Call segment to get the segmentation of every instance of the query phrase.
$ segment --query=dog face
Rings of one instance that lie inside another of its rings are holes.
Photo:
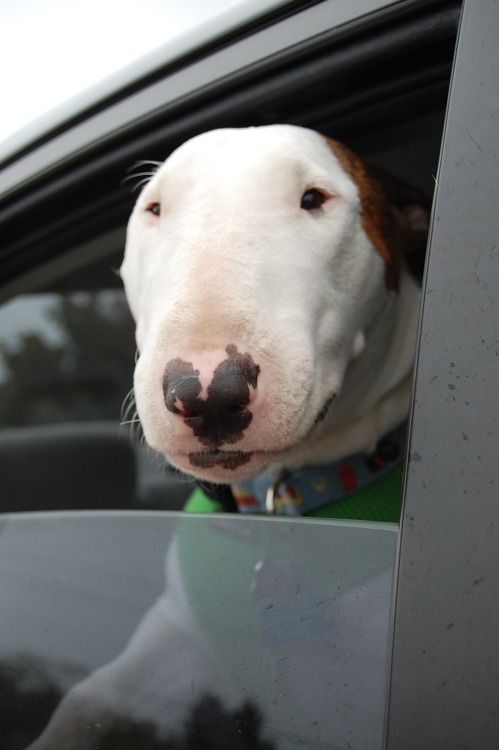
[[[405,230],[404,219],[373,186],[359,159],[339,145],[310,130],[289,126],[212,131],[191,139],[170,156],[142,192],[130,217],[122,276],[135,322],[138,353],[134,383],[137,406],[147,442],[183,471],[216,482],[228,482],[254,475],[299,447],[319,430],[334,428],[335,419],[344,419],[345,409],[339,408],[353,361],[361,361],[370,331],[397,292],[400,236]],[[359,399],[352,398],[350,413],[355,418]],[[372,353],[362,369],[369,370],[374,359]]]

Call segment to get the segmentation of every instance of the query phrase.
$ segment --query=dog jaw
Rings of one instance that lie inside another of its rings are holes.
[[[384,229],[392,208],[386,205],[381,229],[367,216],[366,179],[357,184],[355,172],[359,164],[342,147],[309,130],[288,126],[272,126],[258,129],[214,131],[192,139],[174,152],[143,191],[130,218],[122,274],[130,306],[136,320],[139,355],[134,380],[137,405],[147,442],[182,470],[206,480],[226,482],[255,475],[271,464],[304,460],[315,463],[306,446],[329,445],[328,454],[342,453],[345,424],[363,422],[377,404],[410,373],[412,355],[394,364],[384,383],[378,376],[393,339],[401,300],[407,295],[392,291],[399,283],[399,251]],[[250,405],[251,419],[235,445],[214,439],[211,446],[202,445],[187,423],[165,408],[162,386],[166,364],[175,359],[191,362],[208,382],[214,371],[205,365],[206,352],[225,349],[230,345],[251,356],[260,369],[256,396]],[[315,210],[304,210],[299,202],[306,191],[317,188],[329,198]],[[355,448],[363,449],[376,430],[369,422],[369,438],[358,429]],[[317,417],[334,398],[325,418],[317,424]],[[161,205],[161,215],[155,216],[147,207]],[[318,462],[322,462],[324,451],[318,451]]]

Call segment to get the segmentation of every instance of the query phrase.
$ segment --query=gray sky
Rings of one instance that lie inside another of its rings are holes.
[[[241,2],[243,0],[86,0],[82,2],[70,2],[66,0],[0,0],[0,55],[2,110],[0,121],[0,141],[48,110],[195,25]]]

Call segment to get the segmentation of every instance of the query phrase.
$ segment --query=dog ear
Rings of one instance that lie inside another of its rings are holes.
[[[398,290],[401,263],[405,261],[410,271],[421,279],[424,262],[429,225],[430,201],[426,195],[377,166],[366,162],[342,144],[329,138],[327,140],[334,154],[347,174],[353,179],[357,186],[361,203],[361,215],[363,227],[376,250],[385,262],[385,280],[387,289]]]
[[[389,201],[402,215],[409,230],[403,249],[403,255],[408,269],[421,283],[423,274],[429,228],[432,199],[422,191],[401,180],[377,165],[369,164],[368,168],[375,180],[382,186]]]

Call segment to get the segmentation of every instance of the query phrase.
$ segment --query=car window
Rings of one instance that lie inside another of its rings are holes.
[[[347,3],[326,2],[308,9],[284,7],[257,28],[250,27],[218,47],[202,49],[200,60],[189,57],[173,71],[160,69],[132,91],[120,90],[120,106],[134,103],[125,124],[111,100],[47,140],[13,160],[8,169],[23,165],[24,177],[7,186],[0,212],[5,241],[1,249],[4,303],[0,310],[0,434],[4,467],[13,466],[9,445],[19,445],[17,454],[32,456],[32,496],[41,482],[34,475],[38,446],[64,426],[64,445],[56,442],[49,461],[42,451],[38,464],[49,497],[48,464],[52,481],[69,459],[63,449],[76,451],[83,433],[88,447],[83,454],[90,462],[90,433],[115,431],[123,463],[137,467],[132,502],[142,507],[175,507],[187,497],[191,488],[169,472],[166,495],[163,484],[167,470],[164,459],[142,446],[138,428],[135,442],[127,442],[118,428],[120,421],[134,433],[137,424],[132,402],[127,396],[131,389],[135,348],[132,322],[114,271],[120,264],[125,224],[135,197],[125,179],[141,159],[164,160],[182,141],[199,132],[216,127],[291,122],[305,125],[340,138],[364,157],[432,195],[458,16],[458,3],[448,1],[436,14],[433,8],[409,5],[400,16],[389,2],[363,3],[357,19]],[[228,62],[243,48],[248,67],[227,74]],[[40,171],[39,155],[49,149],[55,161]],[[11,508],[30,507],[21,502],[13,479]],[[86,475],[100,477],[94,455]],[[77,131],[85,134],[85,148],[82,152],[74,137]],[[210,86],[201,86],[200,66],[209,76]],[[107,137],[94,127],[96,116]],[[166,109],[152,104],[159,96]],[[415,64],[414,50],[424,50]],[[98,498],[95,485],[87,493]],[[64,502],[75,492],[74,483]],[[327,21],[331,28],[319,34]]]
[[[133,323],[122,291],[115,289],[59,293],[38,293],[19,296],[0,307],[0,423],[2,427],[24,427],[69,422],[105,420],[119,422],[121,409],[126,395],[131,387],[134,348]]]
[[[426,273],[420,346],[402,528],[356,520],[332,521],[163,514],[37,515],[23,527],[20,517],[8,518],[0,552],[5,558],[0,584],[10,616],[3,655],[16,643],[21,656],[2,662],[12,708],[22,693],[35,701],[48,692],[44,721],[51,716],[62,695],[62,717],[79,716],[84,696],[84,728],[94,745],[99,742],[101,705],[95,706],[95,686],[102,689],[111,706],[138,706],[139,727],[130,713],[108,742],[145,742],[147,749],[176,741],[193,747],[191,728],[203,735],[206,712],[231,725],[236,749],[243,734],[252,746],[314,749],[358,747],[441,747],[452,742],[495,748],[497,741],[497,670],[493,660],[497,625],[497,504],[494,490],[497,352],[494,286],[497,255],[493,220],[496,182],[496,98],[494,2],[486,0],[484,16],[472,1],[464,2],[467,37],[454,73],[451,107],[445,110],[460,3],[399,3],[391,14],[372,14],[354,29],[342,26],[337,38],[314,36],[313,55],[299,43],[289,58],[259,60],[259,67],[184,99],[132,127],[111,145],[94,144],[93,164],[67,163],[64,174],[55,173],[53,190],[65,180],[78,192],[62,196],[68,225],[79,212],[70,201],[86,192],[99,207],[86,228],[97,234],[127,216],[121,196],[110,192],[134,157],[162,160],[183,140],[211,127],[284,121],[307,125],[341,137],[367,158],[428,192],[439,182],[433,227],[436,243]],[[148,479],[145,494],[135,488],[148,474],[138,442],[118,456],[107,439],[108,409],[115,409],[114,395],[103,396],[109,373],[105,367],[91,404],[78,391],[77,368],[68,368],[73,389],[69,406],[81,415],[76,442],[73,421],[5,426],[3,486],[22,488],[28,460],[33,492],[30,508],[49,508],[55,479],[63,475],[66,499],[83,487],[85,507],[123,507],[126,490],[119,480],[134,488],[126,500],[137,508],[137,497],[165,496],[165,486]],[[63,337],[76,360],[80,356],[71,334],[51,331],[41,320],[71,310],[63,328],[82,310],[105,317],[121,295],[109,287],[81,283],[57,297],[54,289],[34,293],[38,322],[27,336],[37,339],[38,352],[61,349]],[[179,731],[159,738],[151,731],[165,719],[161,660],[147,635],[165,625],[171,628],[179,703],[192,706]],[[47,204],[49,220],[39,230],[44,243],[40,251],[29,233],[5,261],[12,278],[43,252],[64,261],[50,243],[50,196],[34,179],[33,200],[40,214]],[[59,649],[79,654],[74,673],[54,676],[21,651],[39,640],[53,654]],[[2,373],[5,381],[23,335],[14,331],[15,302],[6,310]],[[53,444],[55,424],[58,435],[50,470],[35,474],[36,443],[19,440],[20,433],[42,435],[44,448]],[[94,463],[94,484],[87,486],[79,440],[88,436],[105,464]],[[67,406],[54,400],[47,408],[41,389],[26,410],[42,421],[46,409],[61,413]],[[229,697],[228,702],[198,703],[207,683]],[[393,656],[387,730],[383,741],[383,718],[391,649]],[[440,142],[445,127],[447,147],[438,172]],[[399,590],[396,617],[393,613],[393,580]],[[109,345],[106,319],[100,352]],[[204,667],[211,677],[204,684],[196,681]],[[311,7],[322,11],[337,4],[324,2]],[[116,643],[112,642],[114,620],[119,620]],[[95,216],[112,216],[104,228]],[[57,630],[46,625],[56,611]],[[33,628],[16,629],[23,617]],[[131,378],[134,344],[128,348]],[[194,643],[203,643],[200,661]],[[79,532],[93,541],[86,546]]]
[[[228,517],[151,514],[51,514],[30,519],[12,518],[4,525],[0,550],[0,598],[3,613],[0,646],[2,750],[23,750],[37,737],[39,750],[58,750],[62,748],[172,750],[220,747],[229,750],[341,750],[351,748],[381,749],[392,574],[397,536],[394,527],[314,521],[297,524],[290,520]]]
[[[142,440],[132,395],[135,354],[134,326],[123,291],[116,279],[113,287],[101,288],[111,275],[114,259],[104,263],[105,272],[93,273],[91,264],[57,282],[52,290],[19,295],[0,306],[0,467],[3,480],[2,507],[3,511],[69,508],[181,508],[192,489],[192,483],[171,469],[162,457],[146,447]],[[29,455],[29,471],[20,470],[25,464]]]

